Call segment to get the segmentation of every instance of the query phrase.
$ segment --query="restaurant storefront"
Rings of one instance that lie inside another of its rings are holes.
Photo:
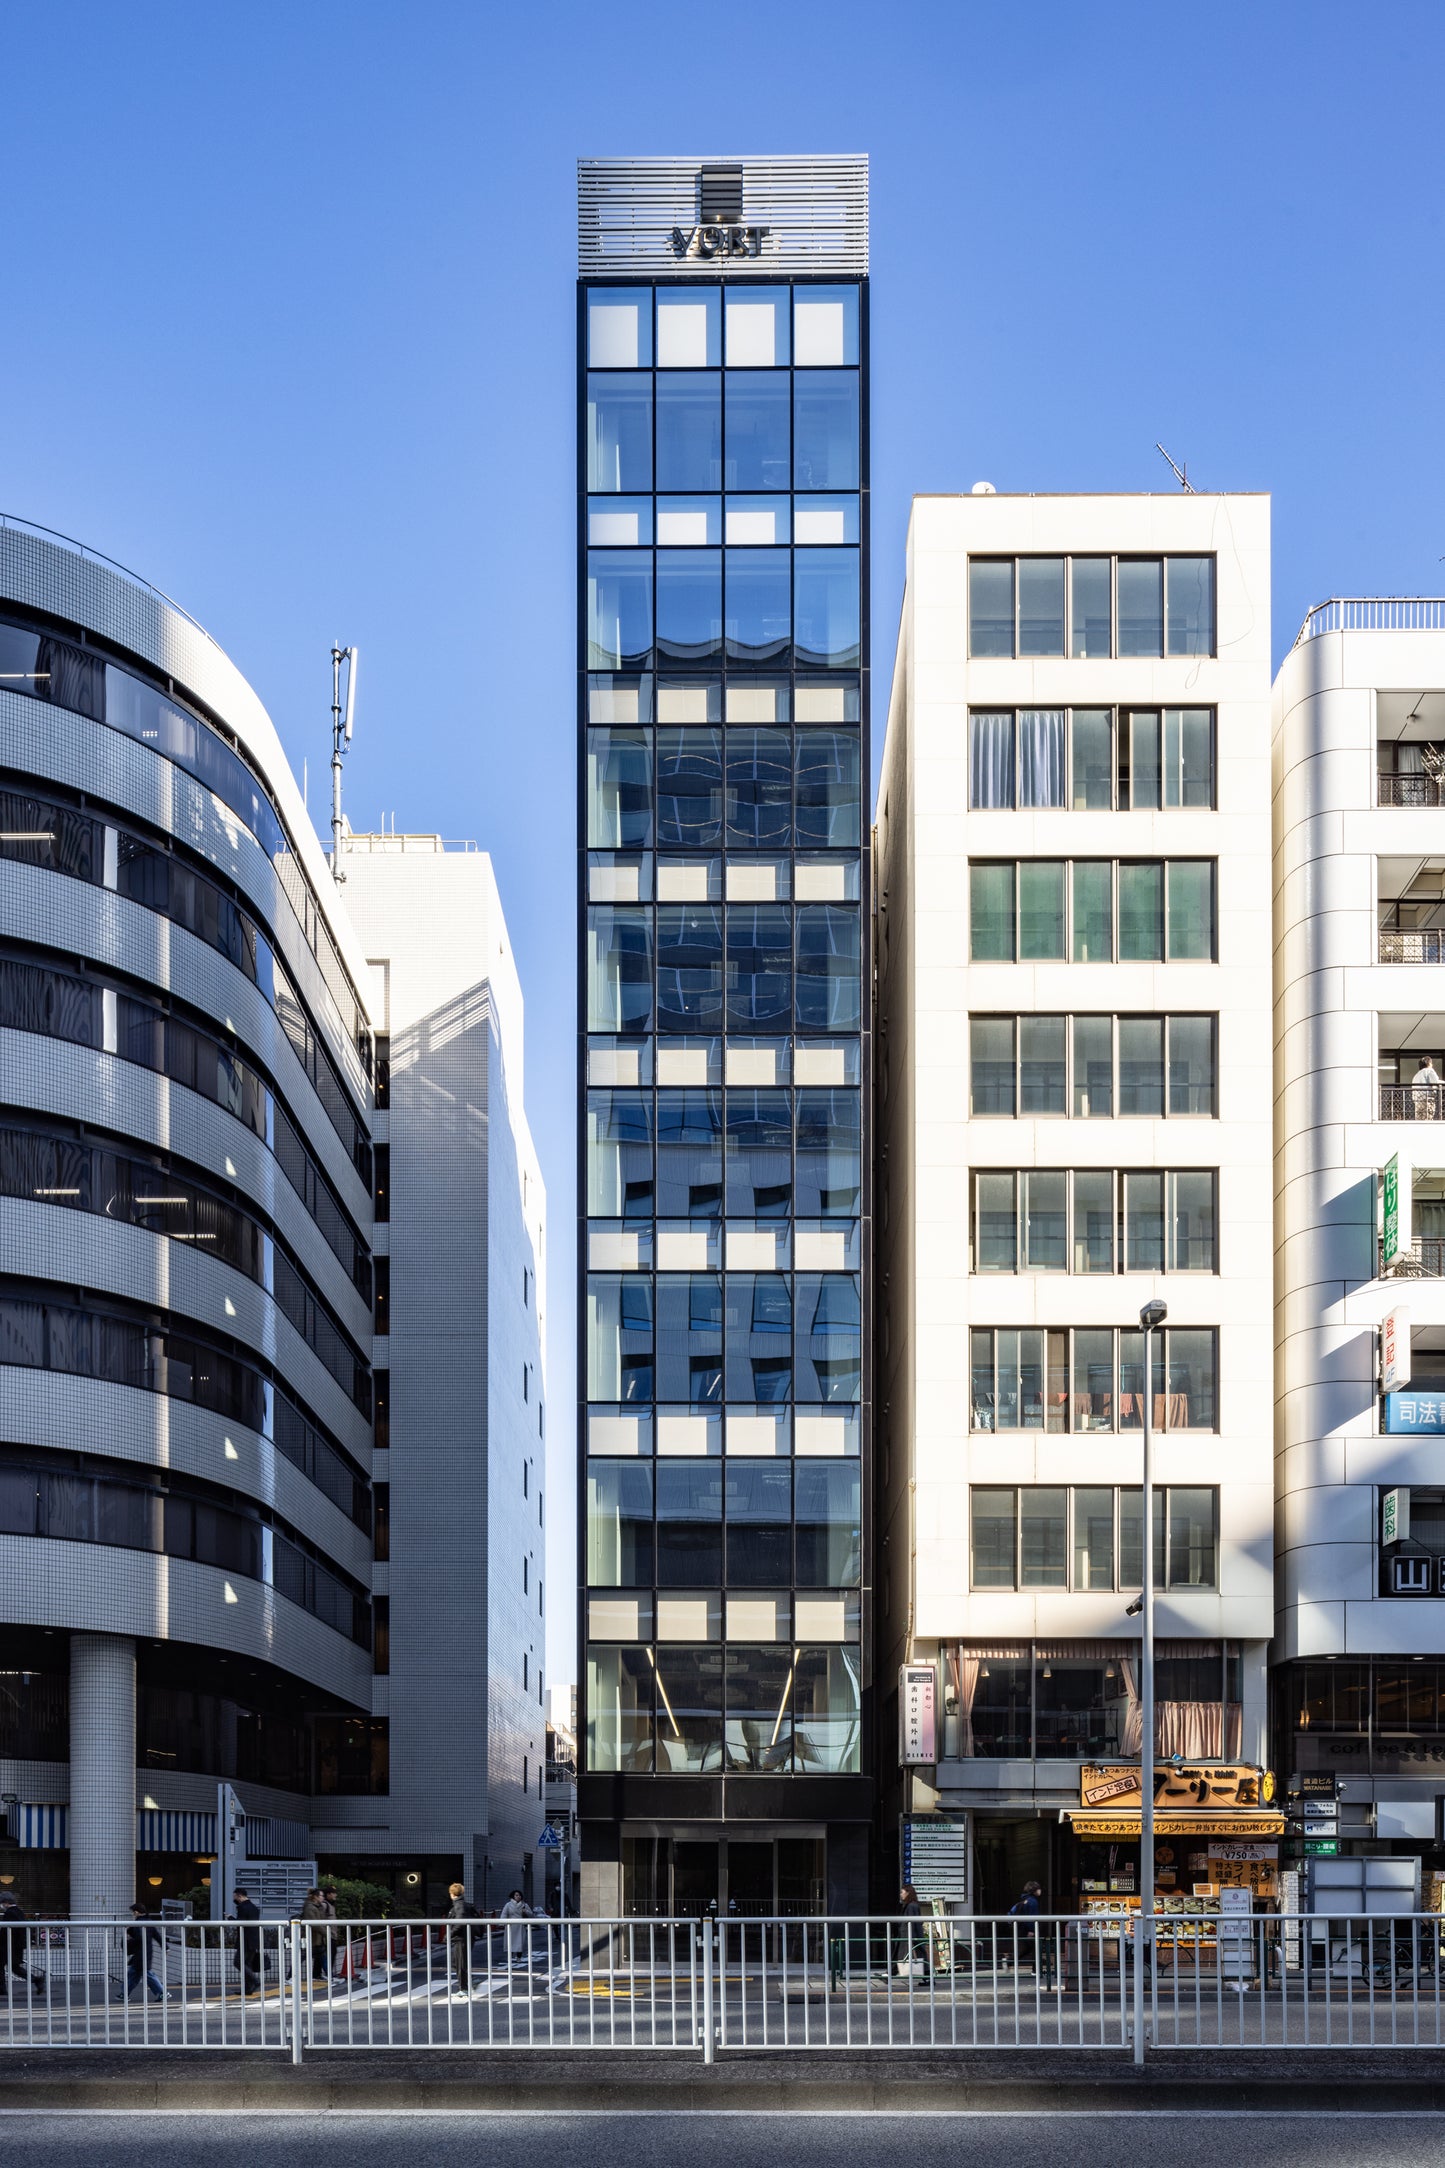
[[[1152,1886],[1155,1910],[1165,1915],[1217,1913],[1222,1890],[1242,1887],[1251,1893],[1252,1909],[1276,1906],[1280,1895],[1280,1844],[1286,1822],[1276,1805],[1273,1773],[1248,1764],[1184,1763],[1180,1760],[1154,1769],[1154,1844]],[[1141,1784],[1138,1764],[1085,1765],[1080,1774],[1080,1804],[1061,1813],[1073,1836],[1078,1910],[1087,1914],[1136,1910],[1141,1903]]]

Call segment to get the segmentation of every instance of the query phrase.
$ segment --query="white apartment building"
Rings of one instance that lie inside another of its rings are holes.
[[[1046,1909],[1138,1890],[1138,1841],[1090,1842],[1072,1827],[1084,1767],[1139,1758],[1139,1590],[1143,1304],[1162,1297],[1169,1314],[1154,1355],[1157,1752],[1189,1761],[1266,1762],[1266,1649],[1273,1626],[1270,1307],[1269,502],[1265,496],[1049,496],[992,493],[916,498],[877,817],[879,1678],[891,1682],[905,1660],[937,1668],[937,1764],[896,1787],[885,1825],[920,1812],[967,1824],[970,1904],[1005,1910],[1028,1877],[1042,1882]],[[1206,1831],[1159,1848],[1160,1892],[1209,1878]],[[884,1714],[882,1772],[898,1759]]]
[[[1444,1762],[1441,1686],[1445,1661],[1445,1107],[1435,1076],[1445,1063],[1445,602],[1337,599],[1311,611],[1277,677],[1274,707],[1278,1614],[1275,1649],[1276,1757],[1282,1780],[1333,1773],[1340,1795],[1339,1834],[1418,1854],[1434,1838]],[[1401,1371],[1395,1390],[1381,1372],[1381,1325],[1394,1312]],[[1402,1214],[1390,1242],[1384,1226],[1384,1172],[1394,1160]]]

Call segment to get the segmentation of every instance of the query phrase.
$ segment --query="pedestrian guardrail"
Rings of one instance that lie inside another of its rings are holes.
[[[112,1921],[0,1924],[9,2000],[0,2007],[0,2048],[177,2048],[375,2051],[430,2048],[669,2051],[703,2058],[738,2050],[1040,2050],[1143,2054],[1144,2050],[1445,2048],[1445,1920],[1438,1915],[1247,1915],[1171,1911],[1156,1916],[1144,1940],[1136,1911],[1065,1916],[712,1919],[144,1923],[145,1961],[138,1970],[136,1930]]]

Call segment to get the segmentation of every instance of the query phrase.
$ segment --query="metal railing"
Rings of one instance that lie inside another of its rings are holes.
[[[1332,598],[1309,610],[1296,637],[1295,647],[1311,638],[1334,631],[1390,631],[1445,630],[1445,598],[1415,597],[1377,597],[1369,598]]]
[[[125,1925],[104,1921],[0,1926],[10,2000],[0,2007],[0,2048],[197,2048],[369,2050],[434,2048],[681,2051],[710,2061],[729,2050],[975,2049],[1142,2053],[1144,2049],[1445,2048],[1445,1920],[1440,1916],[1159,1914],[1143,1962],[1144,2041],[1133,2040],[1139,1917],[1123,1912],[1067,1916],[677,1920],[162,1923],[140,1970]]]
[[[1438,808],[1445,804],[1445,784],[1425,774],[1399,774],[1377,772],[1377,804],[1381,807]]]
[[[1384,1084],[1379,1085],[1379,1119],[1383,1121],[1445,1121],[1445,1083],[1432,1085]]]
[[[1429,1278],[1445,1276],[1445,1237],[1418,1238],[1410,1250],[1398,1253],[1390,1269],[1390,1276],[1400,1278]],[[1377,1241],[1377,1275],[1385,1272],[1383,1241]]]
[[[1445,929],[1399,930],[1381,927],[1378,933],[1378,961],[1387,964],[1437,964],[1445,960]]]

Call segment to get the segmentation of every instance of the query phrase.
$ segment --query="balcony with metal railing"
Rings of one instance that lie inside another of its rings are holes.
[[[1332,631],[1361,632],[1445,631],[1445,598],[1418,597],[1331,598],[1309,610],[1296,637],[1295,646]]]

